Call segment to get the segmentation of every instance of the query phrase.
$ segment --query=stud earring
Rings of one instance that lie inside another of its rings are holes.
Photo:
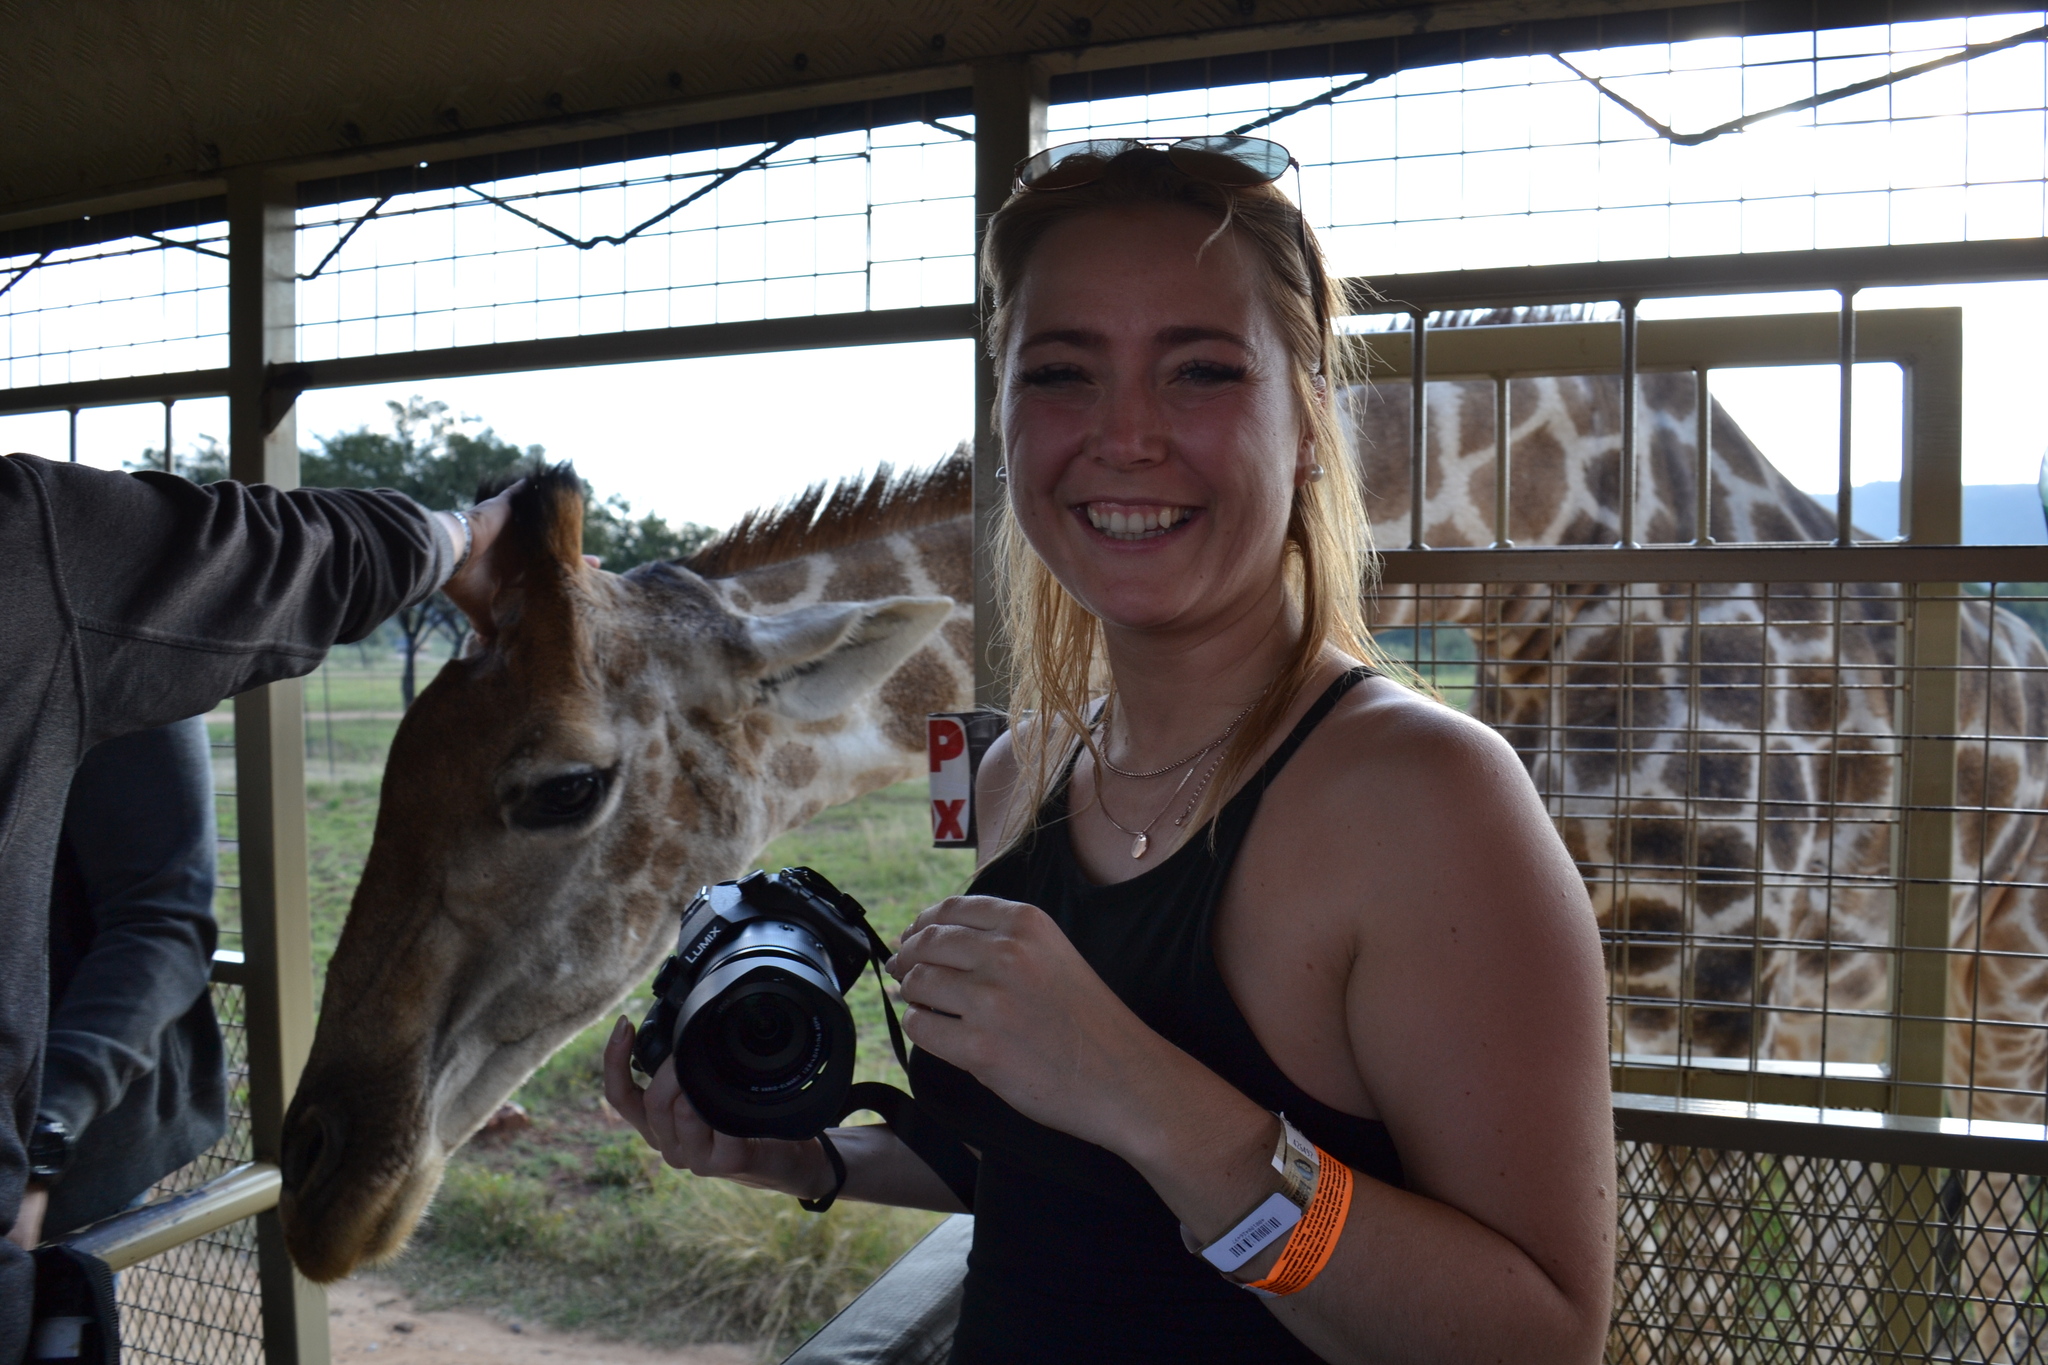
[[[1311,483],[1319,481],[1323,478],[1325,472],[1323,466],[1319,463],[1315,463],[1310,466],[1307,475],[1307,481]]]
[[[1006,463],[998,465],[994,473],[994,479],[999,484],[1008,485],[1009,476]]]

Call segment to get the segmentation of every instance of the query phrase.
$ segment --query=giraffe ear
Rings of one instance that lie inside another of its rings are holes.
[[[898,597],[860,603],[824,603],[773,616],[751,618],[748,633],[760,659],[761,683],[770,707],[799,721],[818,721],[838,716],[863,695],[877,687],[945,621],[956,605],[948,598]]]

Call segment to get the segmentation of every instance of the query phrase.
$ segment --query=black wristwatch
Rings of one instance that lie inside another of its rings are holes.
[[[74,1154],[77,1140],[69,1125],[61,1119],[46,1115],[38,1115],[32,1127],[28,1144],[29,1176],[31,1180],[46,1185],[54,1183],[64,1173]]]

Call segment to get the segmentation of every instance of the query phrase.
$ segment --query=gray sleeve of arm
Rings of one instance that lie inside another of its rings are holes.
[[[452,570],[453,548],[432,515],[404,495],[384,490],[292,490],[224,482],[202,487],[166,474],[121,475],[37,460],[55,547],[63,608],[77,642],[87,707],[85,743],[197,713],[242,690],[311,671],[332,645],[362,639],[397,610],[422,600],[439,587]]]
[[[77,859],[95,935],[60,999],[52,1001],[40,1111],[61,1117],[78,1133],[119,1103],[132,1082],[156,1068],[161,1037],[207,990],[216,935],[212,906],[215,883],[215,826],[210,752],[204,721],[197,718],[107,741],[90,751],[74,777],[65,812],[64,836]]]

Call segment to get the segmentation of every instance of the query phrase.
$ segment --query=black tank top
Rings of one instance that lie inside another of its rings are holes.
[[[1077,1365],[1092,1361],[1231,1362],[1317,1361],[1254,1296],[1229,1284],[1182,1245],[1175,1216],[1133,1167],[1107,1150],[1028,1120],[959,1068],[914,1049],[909,1074],[919,1106],[982,1152],[975,1196],[976,1225],[953,1359],[956,1365]],[[1384,1124],[1335,1111],[1302,1091],[1267,1055],[1227,990],[1212,951],[1213,914],[1266,787],[1337,701],[1371,670],[1357,668],[1334,681],[1260,770],[1216,816],[1214,844],[1200,831],[1154,869],[1107,887],[1089,883],[1075,859],[1065,818],[1070,769],[1048,801],[1028,842],[982,869],[969,892],[1037,905],[1056,921],[1096,972],[1143,1021],[1263,1107],[1286,1114],[1311,1140],[1355,1170],[1399,1187],[1401,1163]]]

